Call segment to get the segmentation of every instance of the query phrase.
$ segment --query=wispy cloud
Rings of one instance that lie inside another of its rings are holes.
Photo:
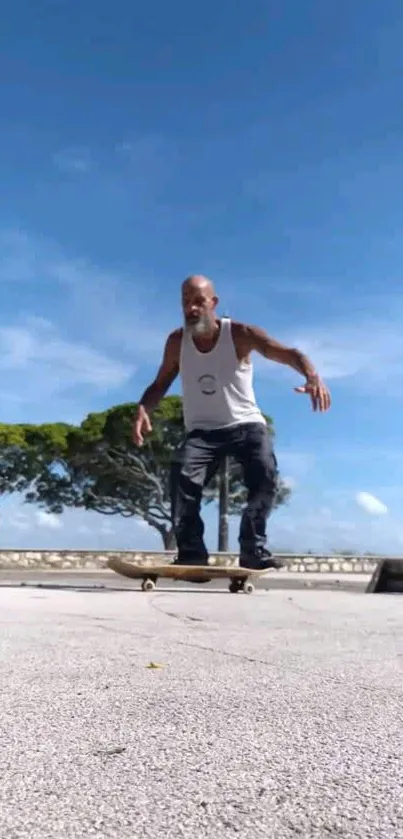
[[[357,493],[355,500],[360,507],[368,513],[375,516],[384,515],[388,512],[388,508],[380,499],[373,495],[367,492],[362,491]]]
[[[94,164],[93,160],[88,150],[81,148],[68,148],[56,152],[53,156],[53,163],[59,170],[66,173],[85,174],[89,172],[93,168]]]
[[[60,516],[53,515],[28,504],[24,504],[18,496],[12,496],[3,501],[0,525],[0,546],[17,549],[63,549],[124,550],[136,548],[145,549],[152,548],[161,549],[161,540],[156,531],[144,525],[141,521],[134,519],[123,519],[117,516],[111,522],[101,515],[91,511],[75,510],[67,510]]]
[[[295,482],[297,482],[306,476],[308,472],[312,469],[315,464],[316,460],[314,453],[310,452],[302,452],[290,449],[276,448],[276,455],[281,473],[289,475]]]
[[[107,355],[82,342],[69,340],[63,337],[54,324],[45,319],[35,318],[28,318],[14,325],[0,327],[0,368],[6,388],[13,389],[26,401],[40,401],[67,392],[72,388],[84,385],[98,392],[103,392],[120,387],[130,379],[134,371],[132,366]],[[9,383],[5,374],[9,374]]]
[[[93,410],[93,399],[100,395],[115,394],[129,382],[140,365],[155,371],[161,357],[167,333],[176,323],[166,321],[166,311],[151,317],[146,304],[142,304],[139,292],[148,279],[133,278],[128,271],[121,270],[115,274],[101,269],[87,260],[68,258],[56,244],[18,230],[4,230],[0,234],[0,280],[4,285],[27,284],[30,294],[34,285],[41,292],[29,301],[30,314],[7,312],[5,306],[0,314],[0,369],[2,373],[1,391],[5,403],[9,409],[9,420],[15,415],[20,422],[23,409],[29,416],[32,406],[45,406],[50,399],[52,416],[68,416],[71,422]],[[137,393],[133,392],[131,398],[136,399]]]
[[[353,321],[349,320],[336,322],[330,319],[319,327],[313,326],[295,330],[277,337],[287,345],[299,348],[310,357],[323,377],[328,381],[353,382],[362,390],[378,389],[394,394],[401,392],[403,384],[403,332],[401,328],[403,311],[401,303],[398,299],[388,318],[382,316],[376,317],[363,316]],[[289,375],[289,369],[263,362],[258,359],[256,365],[257,372],[261,375]]]
[[[1,536],[10,529],[17,532],[25,532],[30,530],[31,524],[29,516],[22,510],[21,511],[18,507],[11,510],[9,514],[3,515],[1,525]]]
[[[328,493],[324,502],[322,491],[312,493],[302,482],[293,494],[289,504],[275,511],[269,521],[268,533],[270,546],[281,550],[329,552],[335,550],[370,551],[397,555],[403,553],[403,527],[400,514],[401,498],[395,499],[394,508],[390,508],[388,515],[369,515],[359,508],[354,492]],[[161,549],[161,542],[157,533],[143,522],[135,519],[123,519],[117,516],[110,521],[91,511],[68,510],[61,516],[50,516],[30,505],[23,505],[18,497],[12,497],[4,500],[0,525],[0,544],[5,547],[54,548],[131,549]],[[207,507],[203,512],[206,525],[206,536],[208,545],[212,550],[216,547],[217,509]],[[236,550],[239,524],[238,519],[230,519],[231,547]],[[373,497],[379,500],[380,491]]]
[[[373,512],[376,504],[371,504],[371,514],[364,516],[352,498],[346,500],[344,504],[333,504],[323,505],[311,497],[302,500],[298,504],[292,501],[287,508],[281,508],[273,514],[270,525],[270,542],[279,549],[289,549],[297,551],[305,551],[328,552],[342,550],[362,552],[388,553],[395,555],[403,553],[403,528],[399,516],[388,516]]]
[[[38,527],[53,530],[59,530],[63,528],[63,524],[60,516],[40,510],[35,510],[35,520]]]
[[[75,331],[82,332],[92,342],[102,341],[103,347],[115,348],[121,355],[129,355],[134,361],[147,358],[153,365],[159,359],[168,330],[176,325],[176,321],[168,319],[166,311],[154,311],[150,319],[149,306],[139,291],[147,285],[152,295],[152,286],[148,277],[133,277],[129,270],[121,269],[115,273],[106,271],[85,259],[67,257],[57,244],[19,230],[0,231],[0,283],[9,284],[28,282],[40,284],[41,288],[57,293],[58,303],[62,310],[62,322],[65,329],[71,326]]]
[[[328,379],[342,379],[359,375],[368,376],[372,379],[382,380],[392,372],[403,375],[403,336],[398,322],[394,323],[393,318],[388,322],[374,318],[366,319],[364,319],[353,324],[343,323],[327,324],[326,328],[315,329],[295,334],[294,343],[304,351],[314,357],[319,368]]]
[[[135,282],[127,271],[114,275],[100,269],[87,261],[60,258],[47,266],[55,281],[63,285],[68,294],[74,313],[75,324],[82,323],[87,331],[94,329],[99,334],[101,329],[104,343],[117,347],[123,352],[128,352],[135,358],[147,358],[153,363],[161,354],[168,329],[175,324],[166,322],[164,312],[156,313],[150,319],[149,308],[142,301],[139,288],[147,284],[147,278],[139,278]]]

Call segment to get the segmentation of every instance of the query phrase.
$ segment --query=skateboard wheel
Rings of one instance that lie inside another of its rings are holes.
[[[143,591],[150,591],[154,590],[156,586],[154,581],[150,579],[147,579],[143,581],[142,586],[141,586]]]
[[[247,594],[252,594],[254,591],[254,586],[252,583],[248,582],[246,582],[243,588],[244,593]]]
[[[238,593],[240,589],[239,585],[237,580],[232,580],[229,585],[229,592],[232,593]]]

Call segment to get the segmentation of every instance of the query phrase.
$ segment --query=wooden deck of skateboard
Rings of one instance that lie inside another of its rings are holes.
[[[260,570],[255,570],[237,567],[223,566],[202,566],[169,564],[150,566],[135,564],[117,557],[109,558],[107,565],[110,569],[123,576],[133,579],[142,579],[144,589],[149,590],[155,587],[156,582],[159,577],[163,578],[197,583],[208,582],[217,578],[228,578],[235,589],[235,583],[238,582],[238,590],[247,590],[245,585],[250,577],[258,577],[266,573],[268,569]],[[153,585],[144,586],[147,580]],[[250,589],[252,584],[250,582],[247,589]]]

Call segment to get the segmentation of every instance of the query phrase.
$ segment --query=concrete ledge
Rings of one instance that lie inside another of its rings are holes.
[[[403,594],[403,560],[399,559],[394,560],[388,559],[382,559],[377,564],[366,590],[367,593],[399,593]]]
[[[20,569],[31,570],[102,570],[107,568],[108,558],[121,557],[127,561],[148,566],[172,561],[176,552],[124,551],[37,550],[12,550],[0,549],[0,570],[16,570]],[[302,554],[276,554],[285,560],[284,572],[303,573],[373,574],[379,563],[387,559],[393,563],[394,557],[362,556],[312,555]],[[236,565],[238,561],[238,554],[234,553],[222,554],[216,553],[211,555],[212,564]]]

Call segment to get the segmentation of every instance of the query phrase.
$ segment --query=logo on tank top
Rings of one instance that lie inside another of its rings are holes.
[[[205,374],[198,378],[199,383],[201,391],[204,395],[212,395],[216,393],[216,380],[215,376],[209,374]]]

